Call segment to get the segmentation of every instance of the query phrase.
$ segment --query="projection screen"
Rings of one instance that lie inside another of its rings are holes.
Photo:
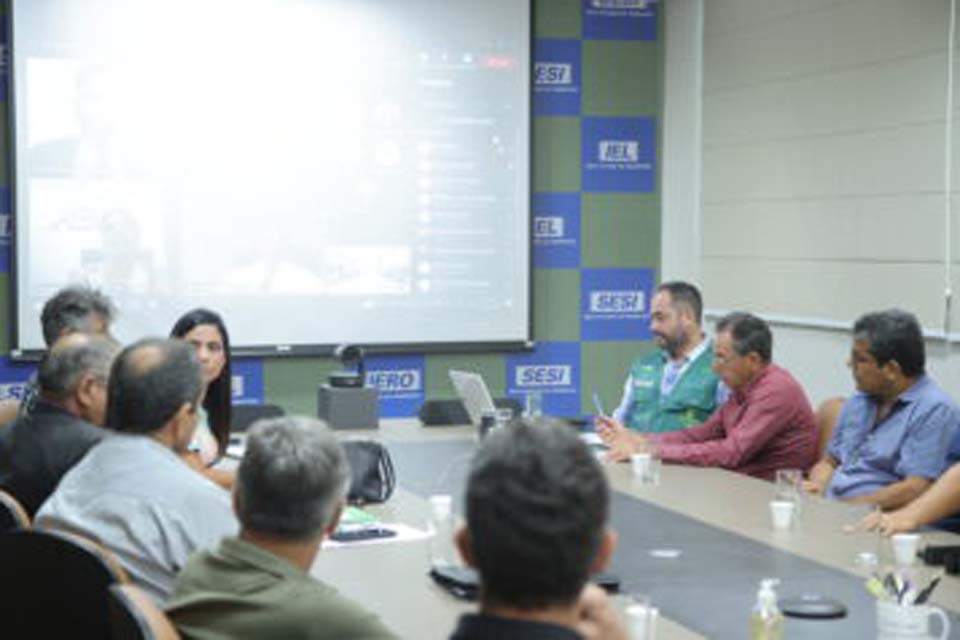
[[[17,320],[13,349],[27,351],[44,348],[38,320],[43,301],[67,283],[86,282],[107,291],[121,310],[115,332],[122,341],[167,333],[176,317],[198,305],[218,310],[225,318],[240,350],[298,352],[344,342],[374,345],[522,344],[530,339],[529,174],[530,2],[509,0],[11,0],[11,11],[15,259]]]

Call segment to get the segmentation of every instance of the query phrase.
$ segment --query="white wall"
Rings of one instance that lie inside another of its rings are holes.
[[[795,373],[814,403],[853,391],[846,360],[850,347],[849,326],[858,313],[874,309],[839,293],[838,276],[854,287],[869,287],[896,305],[911,294],[920,281],[932,292],[917,311],[928,326],[936,323],[941,304],[942,212],[943,109],[947,2],[923,0],[667,0],[666,5],[663,279],[688,278],[703,285],[707,307],[730,308],[739,290],[746,307],[770,318],[792,311],[797,315],[843,318],[834,328],[810,328],[773,320],[775,360]],[[960,347],[938,339],[927,342],[928,370],[948,392],[960,396]],[[805,262],[778,272],[772,261],[755,278],[745,278],[729,267],[729,254],[784,256],[799,249],[806,251]],[[923,167],[896,167],[910,153],[923,159]],[[792,288],[802,285],[810,293],[793,308]],[[838,172],[837,157],[861,158]],[[773,314],[759,302],[773,299],[782,314]],[[894,258],[881,265],[874,257],[880,253]],[[792,154],[785,172],[780,153]],[[723,83],[717,80],[718,65],[725,66]],[[881,173],[895,173],[896,185]],[[710,136],[703,158],[704,135]]]

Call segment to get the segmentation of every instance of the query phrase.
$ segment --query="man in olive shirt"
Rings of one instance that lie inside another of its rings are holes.
[[[286,417],[257,423],[248,435],[245,455],[240,464],[234,488],[234,509],[241,524],[240,536],[224,538],[218,548],[194,554],[179,576],[167,612],[185,639],[281,638],[288,639],[383,639],[396,637],[373,615],[308,574],[324,538],[335,529],[345,502],[350,472],[341,447],[323,422],[303,417]]]

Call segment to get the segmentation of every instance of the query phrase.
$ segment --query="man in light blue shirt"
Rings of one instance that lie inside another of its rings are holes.
[[[40,508],[36,521],[40,527],[69,530],[97,541],[116,555],[134,582],[162,604],[172,591],[174,579],[192,552],[217,544],[222,537],[237,533],[238,524],[232,512],[229,494],[189,467],[179,455],[187,449],[195,428],[201,391],[201,375],[193,347],[183,341],[148,339],[127,347],[116,359],[109,378],[107,427],[119,433],[92,448],[80,463],[64,476],[54,493]]]
[[[946,470],[948,449],[960,425],[960,407],[924,373],[925,355],[922,333],[915,317],[904,311],[890,310],[863,315],[854,326],[854,339],[849,363],[859,391],[844,406],[824,456],[812,469],[806,487],[809,491],[852,502],[875,504],[885,510],[896,509],[908,503],[925,491]]]

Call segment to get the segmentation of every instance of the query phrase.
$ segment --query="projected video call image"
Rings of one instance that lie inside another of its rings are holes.
[[[87,3],[82,10],[66,0],[14,2],[14,92],[16,123],[19,310],[23,349],[42,345],[31,318],[47,296],[68,282],[85,281],[104,288],[120,304],[143,312],[119,318],[118,333],[158,333],[185,309],[198,304],[214,305],[229,317],[239,345],[322,344],[341,342],[515,341],[528,338],[529,66],[529,7],[504,0],[502,12],[480,11],[470,2],[309,0],[270,3],[232,2],[226,18],[220,1]]]

